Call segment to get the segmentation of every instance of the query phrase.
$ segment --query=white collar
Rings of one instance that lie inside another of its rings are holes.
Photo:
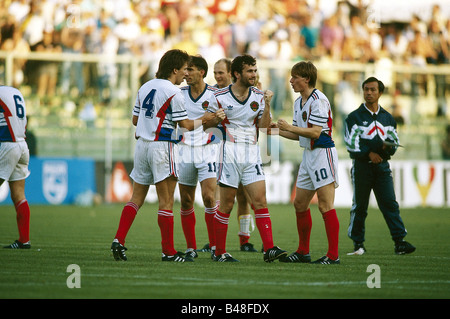
[[[373,112],[369,109],[368,108],[364,102],[364,106],[368,112],[369,111],[371,114],[372,115],[378,115],[379,111],[380,112],[381,107],[378,103],[378,108],[376,112]]]

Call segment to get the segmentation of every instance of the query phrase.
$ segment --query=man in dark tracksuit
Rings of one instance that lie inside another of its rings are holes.
[[[415,250],[414,246],[403,240],[407,233],[400,214],[398,203],[395,196],[392,174],[388,161],[395,152],[399,144],[396,128],[397,124],[392,116],[377,103],[384,90],[384,84],[372,76],[363,83],[362,87],[364,94],[365,103],[361,104],[359,108],[349,114],[345,122],[346,129],[345,134],[345,141],[347,149],[354,163],[351,170],[354,194],[352,208],[350,214],[350,220],[348,235],[354,242],[354,252],[349,254],[362,255],[366,250],[363,244],[365,237],[365,222],[369,201],[370,193],[373,189],[379,207],[390,231],[391,236],[395,243],[395,254],[411,253]]]

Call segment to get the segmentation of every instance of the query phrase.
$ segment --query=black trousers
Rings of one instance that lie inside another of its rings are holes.
[[[396,241],[403,239],[407,233],[404,224],[400,215],[399,206],[395,195],[392,174],[389,163],[385,161],[379,164],[374,164],[358,160],[354,160],[351,172],[353,187],[353,203],[350,215],[350,222],[348,230],[348,236],[356,243],[363,243],[365,240],[365,220],[366,220],[370,194],[373,189],[378,206],[383,215],[389,229],[392,239]]]

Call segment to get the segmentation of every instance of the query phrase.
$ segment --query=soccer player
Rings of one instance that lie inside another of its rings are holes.
[[[388,161],[398,148],[399,141],[396,129],[397,124],[391,114],[381,107],[378,101],[384,90],[384,84],[375,77],[369,77],[362,84],[365,103],[361,104],[358,109],[350,113],[345,121],[345,141],[347,149],[353,161],[351,172],[354,192],[352,208],[350,214],[350,222],[347,235],[354,241],[354,251],[349,255],[362,255],[367,251],[364,246],[365,236],[365,222],[369,201],[369,193],[373,190],[379,207],[385,219],[394,243],[394,253],[399,254],[405,254],[414,252],[416,248],[403,239],[407,233],[401,217],[398,204],[396,200],[390,166]]]
[[[177,167],[177,153],[174,148],[177,141],[176,124],[187,130],[194,130],[196,124],[193,120],[189,120],[185,108],[185,102],[180,89],[176,86],[181,84],[187,74],[187,67],[190,57],[186,52],[174,49],[166,52],[160,60],[156,78],[147,82],[140,87],[133,110],[132,122],[136,127],[135,136],[137,140],[135,149],[134,166],[130,175],[133,180],[133,191],[131,199],[123,208],[118,229],[112,244],[111,249],[115,260],[127,260],[125,242],[126,236],[138,211],[143,204],[150,185],[155,185],[158,198],[158,225],[161,231],[162,243],[162,261],[185,262],[184,254],[175,250],[173,239],[173,213],[174,191],[176,186],[178,174]]]
[[[220,201],[219,208],[215,216],[214,232],[216,243],[216,248],[214,260],[220,262],[237,262],[226,250],[226,239],[230,214],[232,210],[238,186],[241,182],[249,195],[254,206],[256,225],[260,233],[263,244],[264,256],[264,261],[269,262],[286,255],[286,251],[282,250],[273,244],[271,220],[266,201],[265,177],[262,166],[257,140],[259,128],[268,128],[271,121],[270,102],[273,92],[269,91],[263,92],[256,88],[257,74],[256,59],[249,55],[235,57],[231,65],[231,72],[233,79],[233,84],[217,91],[208,108],[208,112],[215,112],[220,109],[225,110],[226,118],[220,122],[217,117],[206,122],[203,129],[207,130],[220,123],[223,134],[223,141],[221,145],[219,162],[218,181],[220,188]]]
[[[25,100],[22,94],[18,89],[8,86],[0,86],[0,187],[4,181],[8,181],[10,191],[10,195],[15,207],[19,238],[13,243],[3,247],[11,249],[30,249],[30,209],[25,194],[25,180],[30,174],[28,167],[30,155],[26,140],[26,126],[27,124]]]
[[[290,83],[294,91],[301,94],[295,101],[294,106],[293,125],[280,118],[277,123],[280,135],[286,138],[299,141],[300,146],[304,148],[303,157],[298,174],[294,203],[299,239],[298,249],[287,257],[279,261],[294,263],[307,263],[311,262],[309,247],[312,224],[309,205],[313,197],[317,192],[318,206],[323,218],[328,242],[328,251],[325,256],[313,262],[321,264],[339,264],[338,246],[339,234],[339,223],[334,205],[335,190],[338,186],[338,156],[332,137],[332,117],[330,104],[327,98],[322,92],[315,88],[317,77],[317,68],[310,62],[302,61],[292,66]]]
[[[237,214],[239,226],[239,233],[238,233],[240,245],[240,250],[246,252],[257,252],[253,244],[249,242],[251,230],[250,231],[251,224],[254,228],[254,220],[250,212],[249,208],[254,206],[250,203],[250,199],[242,184],[240,183],[236,193],[237,207]],[[232,83],[231,78],[231,60],[224,58],[217,61],[214,65],[214,75],[218,88],[224,88],[228,86]]]
[[[216,200],[216,192],[217,178],[218,138],[212,134],[208,134],[204,132],[202,126],[200,126],[193,131],[187,131],[183,132],[182,141],[178,144],[179,156],[179,179],[178,179],[181,202],[181,223],[187,244],[186,257],[192,260],[197,257],[196,246],[195,226],[196,222],[194,207],[195,195],[196,188],[198,181],[200,184],[202,197],[205,210],[205,219],[207,227],[209,241],[214,247],[213,221],[217,209]],[[207,61],[202,56],[192,56],[188,65],[186,81],[188,86],[182,87],[181,92],[184,97],[187,114],[189,119],[196,120],[201,119],[204,115],[209,103],[216,89],[203,81],[207,75],[208,69]]]

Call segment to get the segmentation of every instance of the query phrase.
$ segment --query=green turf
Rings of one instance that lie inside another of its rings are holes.
[[[87,208],[72,206],[31,206],[31,232],[32,248],[28,250],[16,250],[0,249],[0,298],[43,298],[47,299],[88,298],[239,299],[362,298],[379,298],[396,299],[400,298],[445,299],[450,297],[449,253],[450,249],[450,221],[448,209],[403,209],[402,214],[408,233],[407,239],[418,248],[412,255],[395,256],[387,226],[378,210],[370,210],[367,222],[366,247],[368,252],[361,256],[347,256],[353,245],[346,235],[349,218],[348,209],[337,209],[340,222],[340,265],[326,265],[285,264],[279,262],[265,263],[261,253],[246,253],[238,251],[237,220],[234,210],[229,226],[227,249],[240,263],[216,263],[211,261],[208,253],[201,253],[194,263],[161,263],[160,248],[160,238],[155,205],[145,204],[137,216],[127,238],[128,262],[117,262],[113,260],[109,249],[119,221],[122,205],[103,205]],[[275,244],[290,252],[296,250],[298,240],[293,209],[288,205],[270,205]],[[321,257],[327,248],[324,225],[316,206],[312,206],[313,224],[311,239],[311,254],[313,259]],[[10,206],[0,206],[0,245],[6,245],[18,238],[14,209]],[[68,288],[66,281],[72,273],[67,271],[67,267],[72,264],[79,265],[81,272],[81,288]],[[197,240],[199,248],[207,241],[206,228],[201,208],[197,208]],[[366,270],[371,263],[379,266],[381,288],[368,288],[367,280],[371,273]],[[179,215],[175,214],[175,245],[178,250],[184,251],[185,243],[181,228]],[[250,241],[259,249],[262,243],[256,229]]]

